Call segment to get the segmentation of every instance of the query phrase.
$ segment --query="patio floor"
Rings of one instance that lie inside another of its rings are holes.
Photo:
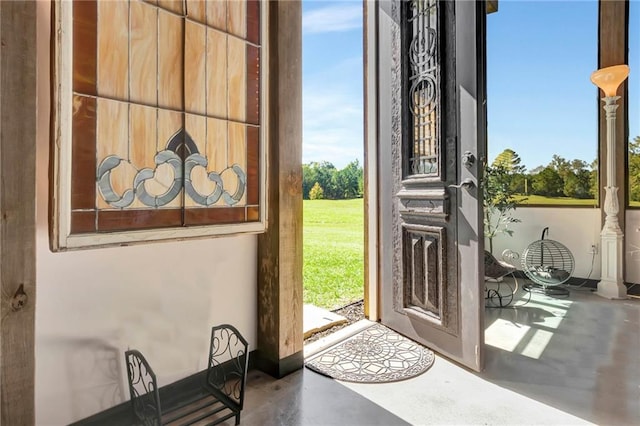
[[[326,378],[306,369],[277,381],[257,371],[250,372],[242,425],[369,425],[432,424],[564,424],[580,424],[623,425],[640,424],[640,304],[640,300],[612,301],[600,298],[588,291],[574,289],[568,298],[557,298],[536,294],[526,305],[515,308],[486,309],[486,369],[480,374],[472,373],[441,357],[437,357],[434,366],[423,375],[406,381],[382,384],[357,384],[340,382]]]

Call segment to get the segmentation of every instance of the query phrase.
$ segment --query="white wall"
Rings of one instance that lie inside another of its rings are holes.
[[[600,209],[576,208],[546,208],[522,207],[516,209],[514,216],[523,222],[510,225],[514,232],[513,236],[500,235],[494,239],[494,255],[500,259],[503,250],[508,249],[515,251],[521,255],[530,243],[540,239],[543,228],[549,226],[548,238],[561,242],[572,251],[576,264],[574,273],[575,277],[599,280],[601,271],[600,244]],[[640,283],[640,210],[627,210],[626,214],[625,227],[625,282]],[[598,253],[594,258],[589,252],[591,244],[598,244]],[[593,271],[589,274],[593,261]],[[486,247],[488,251],[488,242],[486,242]]]
[[[225,322],[235,325],[255,350],[256,340],[257,308],[256,272],[257,240],[256,236],[247,236],[177,242],[152,243],[144,245],[60,253],[50,253],[48,240],[49,79],[50,2],[38,2],[38,67],[37,228],[36,373],[36,424],[41,425],[61,425],[80,419],[128,399],[123,351],[130,347],[141,350],[153,367],[161,385],[192,374],[206,367],[210,329],[212,325]]]
[[[549,232],[546,238],[560,242],[572,252],[575,260],[575,268],[573,276],[583,278],[600,279],[600,210],[595,208],[552,208],[520,207],[515,210],[514,217],[521,219],[520,223],[511,224],[510,228],[514,230],[514,236],[500,235],[494,239],[494,255],[499,258],[504,249],[510,249],[521,255],[530,243],[540,239],[544,228],[549,226]],[[591,244],[598,244],[598,253],[595,257],[589,253]],[[593,271],[588,275],[593,263]],[[487,241],[485,249],[489,247]],[[521,269],[519,261],[517,266]]]

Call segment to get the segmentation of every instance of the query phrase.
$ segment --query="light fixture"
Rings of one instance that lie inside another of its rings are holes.
[[[617,193],[618,189],[616,182],[616,111],[618,107],[617,100],[621,98],[617,94],[617,90],[620,85],[627,77],[629,73],[629,67],[625,65],[616,65],[597,70],[591,74],[591,81],[604,92],[603,102],[606,113],[607,139],[606,161],[607,169],[607,177],[605,189],[604,211],[606,215],[601,235],[601,280],[598,284],[597,294],[610,299],[623,299],[627,297],[627,293],[623,277],[623,234],[618,221],[619,206]]]
[[[603,91],[606,97],[612,97],[616,96],[617,90],[620,85],[627,77],[629,73],[629,67],[626,65],[616,65],[600,69],[592,73],[591,77],[591,81]]]

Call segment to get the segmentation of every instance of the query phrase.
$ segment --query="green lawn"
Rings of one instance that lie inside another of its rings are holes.
[[[363,269],[364,247],[363,223],[364,219],[363,198],[353,200],[304,200],[303,244],[304,254],[303,270],[304,284],[304,302],[329,309],[334,309],[363,298],[364,274]]]
[[[526,198],[526,201],[521,204],[524,205],[565,205],[596,206],[596,201],[593,199],[580,199],[565,197],[547,197],[536,195],[522,196],[518,195],[514,197],[519,200]]]

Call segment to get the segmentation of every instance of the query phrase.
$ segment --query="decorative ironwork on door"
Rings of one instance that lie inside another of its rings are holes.
[[[441,0],[414,0],[408,2],[400,0],[401,57],[402,71],[394,77],[401,80],[402,100],[402,175],[399,180],[399,188],[395,191],[399,216],[395,235],[399,243],[397,248],[402,255],[396,266],[396,287],[393,308],[398,313],[452,334],[456,332],[457,322],[447,301],[455,297],[456,271],[448,267],[449,261],[455,258],[455,245],[448,243],[456,237],[450,204],[455,201],[456,194],[451,194],[446,185],[455,174],[455,163],[444,161],[455,153],[455,119],[453,115],[455,98],[448,95],[453,87],[446,72],[446,45],[451,42],[452,6]]]
[[[439,42],[439,0],[415,0],[406,3],[405,39],[408,44],[409,51],[407,72],[409,125],[408,145],[409,167],[408,175],[424,175],[436,177],[440,176],[441,163],[440,158],[440,79]]]

